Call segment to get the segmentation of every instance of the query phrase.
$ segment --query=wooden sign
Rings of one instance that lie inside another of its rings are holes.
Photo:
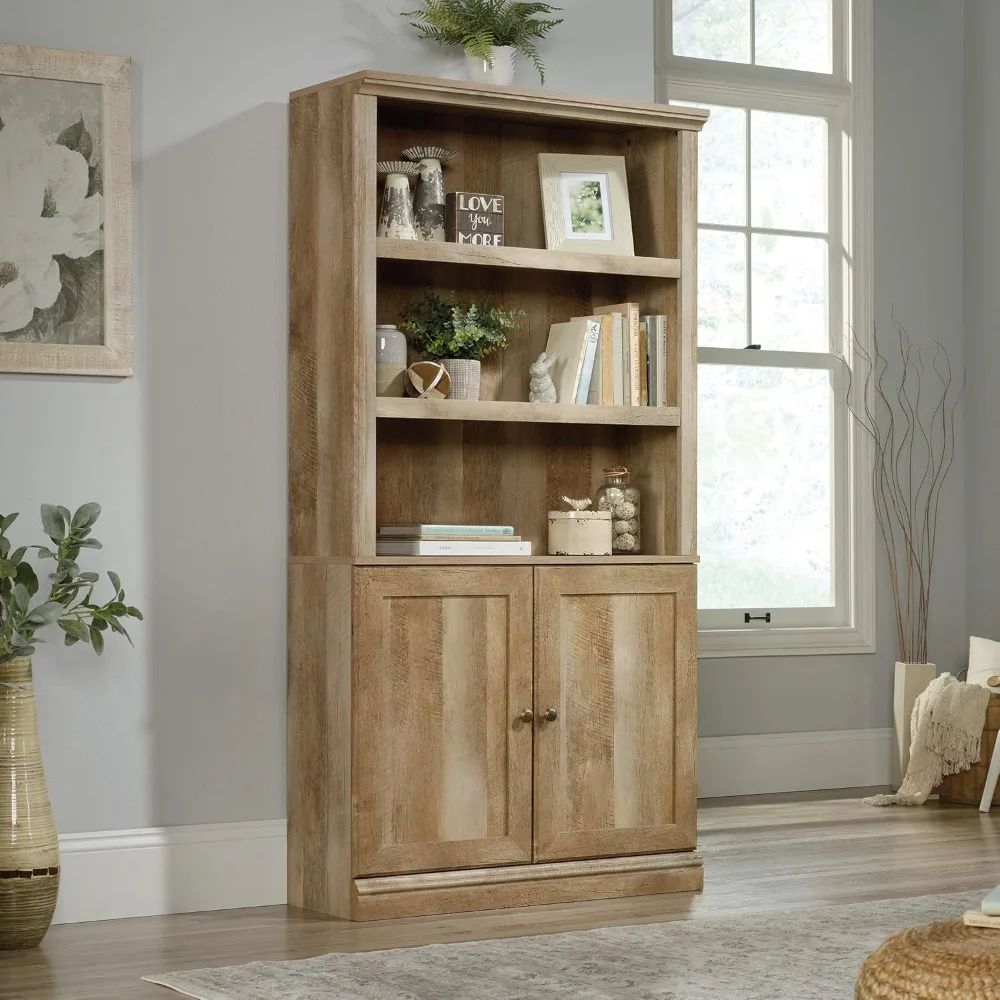
[[[446,240],[460,244],[490,246],[504,246],[504,197],[500,195],[465,192],[454,192],[446,195]]]

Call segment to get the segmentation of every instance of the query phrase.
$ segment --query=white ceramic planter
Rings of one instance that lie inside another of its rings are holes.
[[[937,673],[936,665],[932,663],[905,663],[897,661],[895,665],[893,714],[894,720],[894,784],[897,788],[905,775],[909,760],[910,740],[910,721],[914,705],[918,697],[936,677]]]
[[[516,51],[512,46],[497,46],[492,50],[493,54],[492,62],[466,53],[466,61],[468,77],[472,82],[489,83],[510,86],[514,81],[514,66]]]

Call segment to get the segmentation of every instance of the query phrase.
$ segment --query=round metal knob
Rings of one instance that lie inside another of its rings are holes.
[[[551,722],[557,720],[557,713],[556,709],[549,707],[543,714],[543,718],[547,721]]]
[[[522,722],[527,723],[531,723],[535,717],[531,709],[525,709],[520,713],[519,718]]]

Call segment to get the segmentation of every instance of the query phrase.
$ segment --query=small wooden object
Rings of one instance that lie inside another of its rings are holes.
[[[487,246],[504,246],[504,197],[500,195],[465,192],[454,192],[446,195],[445,228],[447,241],[460,244]]]
[[[444,366],[438,362],[430,361],[421,361],[413,364],[407,369],[405,379],[405,390],[408,396],[424,399],[443,399],[447,397],[451,386],[450,377]]]

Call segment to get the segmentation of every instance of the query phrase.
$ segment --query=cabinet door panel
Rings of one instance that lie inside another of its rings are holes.
[[[527,568],[450,568],[442,570],[404,567],[355,570],[356,601],[353,742],[354,796],[354,873],[360,875],[477,867],[530,861],[532,727],[519,721],[519,712],[531,706],[531,570]]]
[[[536,571],[535,610],[535,705],[536,713],[534,858],[540,861],[681,850],[695,846],[696,653],[694,567],[608,566],[582,569],[541,568]],[[550,707],[557,712],[554,721],[545,721],[544,714]]]

